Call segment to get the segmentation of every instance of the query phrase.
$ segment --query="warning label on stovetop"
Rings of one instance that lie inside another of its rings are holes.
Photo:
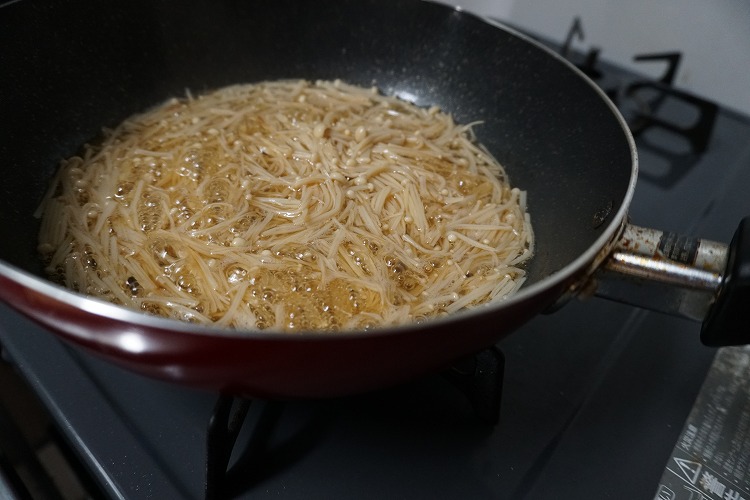
[[[667,465],[655,496],[655,500],[750,500],[750,346],[719,350]]]

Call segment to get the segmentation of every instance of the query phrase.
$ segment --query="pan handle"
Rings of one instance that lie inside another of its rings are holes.
[[[750,217],[746,217],[741,222],[729,246],[721,243],[685,237],[672,233],[627,225],[614,250],[595,274],[595,295],[645,308],[702,322],[701,341],[710,346],[742,345],[750,343],[750,323],[746,319],[750,305]]]
[[[701,340],[705,345],[714,346],[742,345],[750,343],[750,325],[747,319],[750,311],[750,217],[746,217],[741,222],[729,246],[726,270],[716,299],[703,322],[701,333]]]

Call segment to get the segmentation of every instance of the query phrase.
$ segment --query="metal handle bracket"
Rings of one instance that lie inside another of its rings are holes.
[[[640,307],[699,321],[703,321],[716,300],[726,267],[728,250],[726,245],[712,241],[690,238],[667,232],[627,225],[619,242],[608,259],[596,274],[597,285],[595,295]]]

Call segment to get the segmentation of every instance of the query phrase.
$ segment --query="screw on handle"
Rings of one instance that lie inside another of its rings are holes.
[[[701,340],[705,345],[718,347],[723,346],[750,344],[750,215],[742,220],[730,244],[726,271],[716,300],[703,323],[701,333]]]

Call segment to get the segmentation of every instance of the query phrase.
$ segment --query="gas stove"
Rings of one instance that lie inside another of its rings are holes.
[[[477,398],[467,397],[467,386],[448,373],[430,375],[405,385],[356,396],[316,401],[239,401],[150,379],[123,370],[68,345],[3,305],[0,309],[0,345],[49,412],[73,454],[104,496],[115,498],[442,498],[504,498],[532,500],[554,498],[706,498],[749,499],[748,480],[736,471],[714,471],[698,457],[696,438],[713,436],[703,428],[709,412],[733,407],[739,414],[725,420],[724,434],[748,423],[747,409],[738,403],[719,403],[700,389],[716,392],[733,372],[736,398],[745,397],[739,375],[726,367],[731,360],[742,360],[743,348],[716,350],[700,345],[698,324],[595,298],[575,299],[552,314],[538,317],[479,357],[489,359],[467,371],[490,376],[469,377],[469,393],[478,385],[495,384],[497,389]],[[597,53],[578,54],[563,45],[563,50],[601,85],[616,102],[637,133],[641,175],[630,213],[635,224],[728,242],[741,218],[750,213],[750,119],[690,94],[671,89],[668,78],[652,82],[599,60]],[[714,431],[714,444],[723,442],[722,431]],[[659,54],[661,60],[672,61],[674,56]]]

